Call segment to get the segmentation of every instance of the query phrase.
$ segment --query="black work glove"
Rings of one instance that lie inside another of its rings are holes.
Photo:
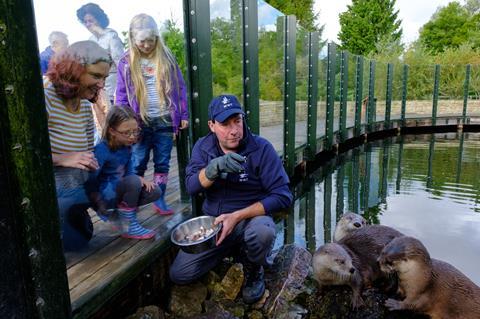
[[[227,154],[216,158],[210,161],[210,162],[205,169],[205,174],[207,178],[211,181],[215,180],[222,173],[240,173],[244,171],[244,167],[240,164],[246,161],[244,157],[234,152],[231,152]]]

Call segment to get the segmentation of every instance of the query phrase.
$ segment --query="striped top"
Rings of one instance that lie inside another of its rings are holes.
[[[46,77],[44,77],[44,87],[45,101],[48,118],[48,128],[52,153],[61,154],[71,152],[92,151],[94,146],[94,124],[92,112],[92,104],[87,100],[81,100],[80,109],[76,112],[69,111],[65,106],[62,99],[57,94],[51,81]]]
[[[148,59],[142,58],[140,61],[142,70],[142,74],[144,78],[148,104],[147,105],[147,117],[151,119],[156,118],[161,116],[166,117],[170,115],[169,109],[166,107],[165,103],[161,103],[156,82],[157,80],[155,69],[155,65]]]

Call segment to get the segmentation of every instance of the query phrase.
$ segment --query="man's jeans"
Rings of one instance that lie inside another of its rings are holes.
[[[177,284],[187,284],[198,279],[218,264],[223,258],[236,254],[240,255],[245,254],[249,261],[256,264],[265,266],[272,264],[272,258],[271,253],[276,237],[276,231],[273,219],[269,216],[258,216],[247,220],[244,220],[238,223],[230,235],[223,241],[221,245],[201,253],[197,254],[192,254],[186,253],[180,250],[176,258],[170,268],[170,277],[173,282]]]

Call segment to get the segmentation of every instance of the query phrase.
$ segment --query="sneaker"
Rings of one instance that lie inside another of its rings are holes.
[[[242,293],[243,301],[247,304],[253,304],[261,299],[265,291],[264,270],[262,266],[254,264],[250,262],[244,262],[245,280],[245,284],[243,288]]]

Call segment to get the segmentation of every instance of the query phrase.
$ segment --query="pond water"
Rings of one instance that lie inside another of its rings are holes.
[[[429,251],[432,258],[440,259],[451,264],[460,270],[480,286],[480,274],[478,267],[480,256],[480,133],[444,134],[405,136],[367,144],[343,154],[303,181],[296,189],[296,201],[290,212],[277,223],[278,231],[276,247],[286,243],[295,243],[308,249],[312,252],[321,245],[332,240],[336,222],[344,212],[351,211],[362,214],[368,221],[393,227],[405,234],[420,239]]]

